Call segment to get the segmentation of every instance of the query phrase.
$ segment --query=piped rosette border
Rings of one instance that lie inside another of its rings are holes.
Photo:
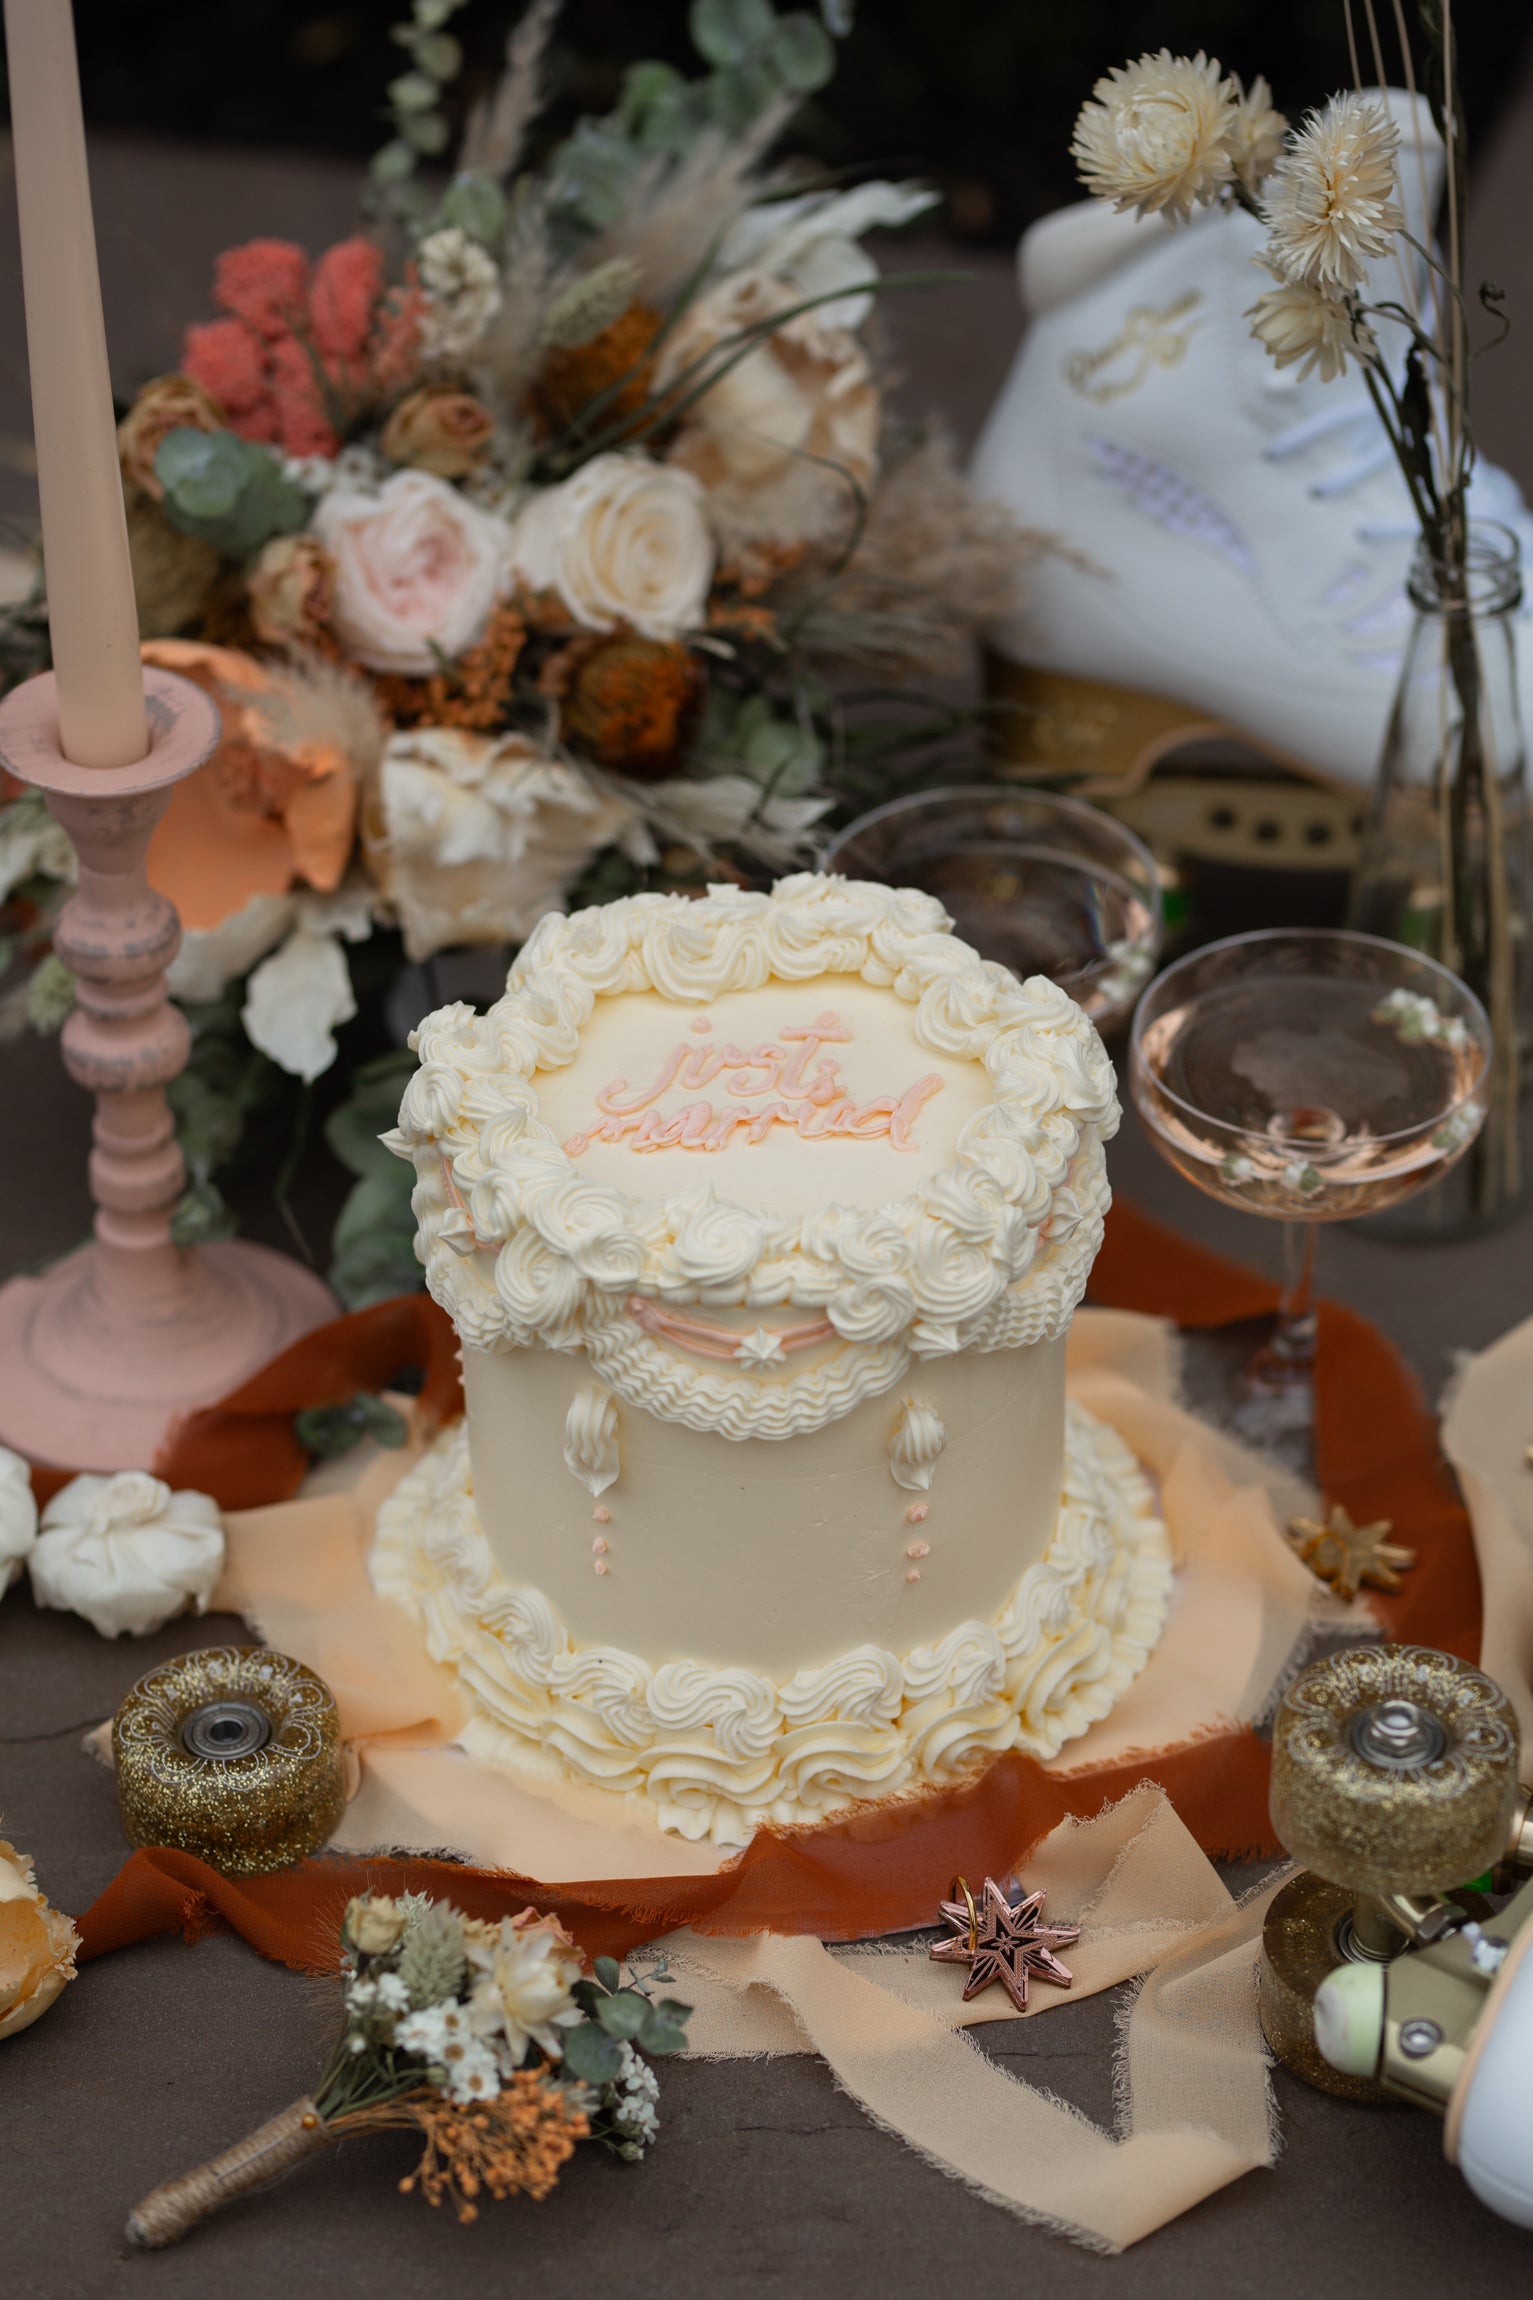
[[[374,1586],[419,1621],[432,1659],[455,1670],[474,1711],[460,1742],[473,1759],[555,1788],[562,1782],[636,1801],[665,1831],[742,1845],[760,1825],[815,1822],[851,1803],[957,1781],[991,1757],[1014,1748],[1046,1760],[1108,1713],[1147,1660],[1163,1625],[1173,1576],[1169,1537],[1139,1466],[1119,1436],[1074,1405],[1068,1407],[1062,1495],[1050,1543],[993,1622],[969,1621],[901,1656],[868,1642],[778,1683],[751,1669],[690,1660],[654,1665],[616,1646],[576,1646],[543,1593],[509,1583],[499,1570],[474,1508],[466,1423],[459,1422],[433,1444],[380,1508],[370,1565]]]
[[[506,995],[481,1017],[461,1002],[428,1016],[413,1038],[421,1060],[387,1145],[416,1164],[415,1215],[428,1286],[470,1348],[586,1350],[605,1384],[638,1408],[725,1436],[786,1438],[818,1428],[895,1385],[916,1359],[1051,1339],[1067,1328],[1098,1248],[1108,1199],[1102,1144],[1119,1121],[1112,1067],[1090,1022],[1063,992],[1040,976],[1023,983],[958,940],[938,902],[918,892],[806,873],[782,880],[768,895],[715,886],[702,901],[647,894],[540,923],[512,969]],[[912,1027],[921,1046],[985,1066],[994,1100],[964,1124],[951,1162],[899,1199],[874,1207],[834,1204],[779,1221],[697,1185],[663,1201],[639,1199],[583,1175],[541,1115],[535,1075],[573,1061],[598,999],[649,990],[693,1007],[729,992],[840,975],[889,989],[913,1008]],[[660,1341],[628,1312],[635,1295],[666,1309],[793,1308],[796,1323],[824,1318],[841,1347],[805,1369],[720,1364]]]

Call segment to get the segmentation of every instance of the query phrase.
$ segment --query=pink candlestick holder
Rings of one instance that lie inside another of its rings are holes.
[[[207,760],[220,738],[218,708],[201,690],[171,673],[145,668],[150,747],[145,759],[117,770],[77,766],[60,751],[53,674],[32,678],[0,702],[0,764],[38,790],[75,846],[79,887],[60,915],[54,947],[77,981],[77,1004],[62,1029],[63,1059],[70,1076],[97,1098],[88,1178],[96,1208],[93,1240],[38,1277],[19,1277],[0,1287],[0,1440],[39,1465],[94,1471],[149,1468],[176,1418],[229,1392],[301,1335],[338,1314],[334,1299],[317,1277],[287,1256],[238,1240],[185,1249],[171,1239],[171,1217],[186,1178],[164,1089],[187,1064],[188,1024],[167,995],[165,975],[182,934],[174,906],[147,884],[148,843],[175,784]]]

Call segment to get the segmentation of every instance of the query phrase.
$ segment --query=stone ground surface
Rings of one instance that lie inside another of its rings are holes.
[[[545,2204],[493,2207],[468,2231],[395,2191],[412,2153],[404,2138],[379,2140],[324,2160],[153,2261],[124,2256],[123,2217],[148,2186],[225,2145],[310,2084],[325,2046],[324,1992],[222,1938],[153,1943],[90,1966],[47,2019],[0,2051],[0,2288],[25,2300],[334,2293],[338,2299],[520,2288],[567,2300],[603,2289],[632,2300],[779,2294],[786,2300],[921,2300],[958,2291],[1260,2300],[1321,2294],[1436,2300],[1443,2291],[1523,2289],[1533,2268],[1533,2240],[1480,2210],[1441,2157],[1439,2128],[1425,2115],[1348,2108],[1277,2076],[1284,2152],[1273,2172],[1250,2176],[1116,2262],[1085,2253],[971,2196],[871,2126],[813,2058],[669,2066],[663,2077],[664,2141],[638,2173],[587,2151]],[[95,154],[109,321],[121,387],[164,365],[220,247],[259,230],[323,244],[351,226],[353,185],[345,170],[258,155],[164,150],[115,141]],[[230,1618],[175,1625],[146,1641],[108,1645],[75,1618],[37,1614],[19,1591],[0,1608],[0,1813],[62,1907],[83,1909],[124,1856],[109,1776],[80,1753],[79,1738],[157,1658],[240,1632]],[[1533,1308],[1533,1212],[1475,1245],[1411,1251],[1331,1233],[1322,1282],[1389,1330],[1435,1394],[1459,1350],[1482,1346]],[[85,1229],[86,1100],[59,1073],[55,1048],[30,1041],[5,1049],[0,1269],[17,1270],[66,1249]],[[912,406],[938,405],[969,435],[1001,379],[1018,327],[1004,265],[963,256],[977,278],[897,322]],[[1099,2122],[1111,2122],[1112,1999],[1064,2005],[1043,2024],[999,2027],[989,2049]],[[1533,92],[1511,112],[1478,180],[1477,263],[1533,314],[1533,256],[1524,227],[1533,180]],[[1200,1200],[1161,1165],[1130,1123],[1110,1155],[1116,1188],[1209,1243],[1275,1267],[1276,1232]],[[28,518],[28,423],[13,217],[0,197],[0,512]],[[1533,453],[1522,425],[1530,360],[1524,331],[1503,363],[1486,367],[1481,426],[1485,450],[1533,484]]]

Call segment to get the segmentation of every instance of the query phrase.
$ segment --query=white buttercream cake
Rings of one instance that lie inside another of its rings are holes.
[[[1103,1146],[1118,1120],[1112,1067],[1087,1017],[1043,977],[1023,983],[958,940],[938,903],[920,893],[805,873],[761,895],[715,886],[702,901],[649,894],[541,922],[486,1015],[457,1004],[427,1018],[392,1146],[415,1162],[418,1246],[431,1292],[456,1321],[468,1411],[405,1478],[380,1514],[372,1564],[377,1587],[410,1609],[471,1696],[470,1754],[549,1784],[574,1783],[643,1801],[664,1828],[738,1844],[761,1822],[810,1822],[848,1804],[953,1781],[1007,1748],[1049,1757],[1103,1714],[1144,1663],[1162,1624],[1170,1583],[1169,1545],[1146,1484],[1121,1440],[1064,1400],[1064,1337],[1098,1246],[1107,1198]]]

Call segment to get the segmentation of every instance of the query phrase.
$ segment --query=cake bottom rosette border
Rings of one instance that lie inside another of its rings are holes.
[[[608,1792],[683,1838],[741,1845],[760,1827],[814,1824],[852,1804],[950,1784],[1009,1749],[1046,1761],[1107,1714],[1148,1660],[1166,1619],[1172,1584],[1172,1546],[1149,1483],[1121,1437],[1076,1405],[1068,1406],[1061,1500],[1050,1541],[993,1622],[969,1621],[901,1656],[869,1642],[779,1682],[755,1670],[689,1661],[654,1665],[616,1646],[576,1646],[542,1592],[510,1583],[499,1570],[474,1509],[466,1423],[455,1425],[433,1444],[380,1508],[369,1568],[375,1588],[418,1620],[432,1659],[454,1670],[473,1711],[459,1741],[471,1758],[556,1792],[561,1784]]]

